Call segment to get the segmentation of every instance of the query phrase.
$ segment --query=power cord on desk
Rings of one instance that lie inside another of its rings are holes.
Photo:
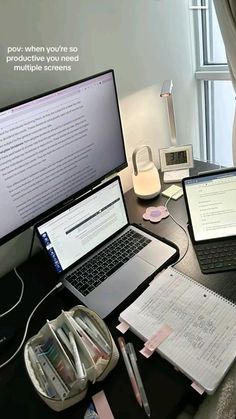
[[[18,353],[22,347],[23,345],[27,334],[30,321],[33,315],[42,302],[50,295],[56,290],[62,286],[63,285],[60,281],[58,284],[45,295],[35,307],[31,313],[27,321],[25,328],[24,334],[20,344],[16,351],[13,354],[8,360],[1,364],[0,365],[0,369],[8,364]],[[18,273],[18,277],[20,277]]]
[[[186,228],[177,221],[170,212],[168,208],[167,207],[169,202],[174,194],[167,199],[167,200],[165,204],[165,208],[168,209],[169,214],[171,219],[183,230],[186,236],[187,240],[187,245],[185,250],[182,256],[175,262],[171,265],[172,267],[174,266],[182,260],[186,255],[188,251],[189,247],[189,238],[187,230],[187,228]]]
[[[21,301],[23,296],[24,290],[24,283],[20,275],[18,274],[17,269],[15,266],[13,270],[15,274],[18,277],[21,282],[21,289],[19,298],[17,302],[9,309],[5,312],[0,314],[0,318],[4,317],[6,315],[16,308]],[[33,246],[35,235],[35,231],[33,228],[33,232],[30,247],[29,253],[27,257],[27,260],[31,257]]]
[[[18,273],[16,269],[16,268],[15,266],[14,271],[15,275],[20,279],[21,283],[21,290],[19,298],[17,302],[9,309],[3,313],[0,314],[0,318],[1,318],[8,314],[9,313],[21,302],[24,290],[24,283],[22,279]]]
[[[168,209],[169,214],[171,218],[184,232],[186,236],[187,240],[187,244],[186,249],[182,256],[175,262],[171,265],[172,267],[174,266],[182,260],[186,255],[189,249],[189,237],[187,229],[176,220],[170,212]],[[222,168],[221,164],[217,162],[213,162],[209,160],[208,160],[205,162],[212,164],[218,165],[220,170]],[[165,204],[165,208],[167,209],[168,204],[171,199],[175,194],[176,192],[168,198]],[[195,158],[195,160],[202,161],[199,159]]]

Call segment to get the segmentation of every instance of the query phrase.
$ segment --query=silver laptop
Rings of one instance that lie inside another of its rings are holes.
[[[36,225],[36,230],[42,244],[48,255],[54,269],[65,286],[87,306],[95,311],[103,318],[111,312],[147,279],[153,275],[161,268],[176,259],[178,255],[178,250],[172,243],[166,242],[149,234],[138,227],[130,225],[128,219],[119,177],[116,177],[95,189],[65,208],[45,219]]]
[[[227,169],[209,172],[187,178],[182,181],[184,194],[188,216],[189,227],[190,233],[194,247],[201,269],[203,273],[211,273],[232,270],[236,269],[236,168]]]

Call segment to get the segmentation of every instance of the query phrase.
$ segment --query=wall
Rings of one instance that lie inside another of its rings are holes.
[[[177,1],[169,0],[49,0],[0,0],[0,53],[0,107],[9,104],[109,68],[114,68],[116,76],[127,153],[129,161],[133,150],[137,145],[146,143],[152,146],[156,163],[158,164],[158,149],[169,145],[169,135],[165,100],[159,97],[163,79],[174,79],[174,97],[178,143],[183,144],[194,143],[195,156],[198,152],[197,107],[191,44],[191,13],[188,9],[188,0]],[[8,46],[50,46],[59,44],[67,46],[79,46],[80,61],[73,64],[71,72],[14,72],[11,65],[5,62]],[[28,231],[0,248],[0,275],[25,259],[28,251],[31,232]],[[124,191],[131,187],[131,164],[121,174]]]

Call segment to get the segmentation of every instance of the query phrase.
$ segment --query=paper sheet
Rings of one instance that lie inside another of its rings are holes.
[[[233,362],[236,357],[236,306],[172,268],[168,268],[158,278],[137,300],[120,315],[120,320],[130,324],[132,330],[145,341],[161,328],[163,324],[168,324],[173,330],[172,334],[158,346],[158,352],[176,366],[190,378],[205,388],[207,392],[212,393],[215,389]]]

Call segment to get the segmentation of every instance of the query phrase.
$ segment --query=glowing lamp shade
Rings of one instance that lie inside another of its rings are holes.
[[[161,189],[160,179],[158,171],[153,161],[152,152],[150,147],[146,145],[142,145],[144,146],[137,147],[134,151],[132,155],[133,169],[133,177],[132,175],[134,191],[137,196],[142,199],[151,199],[155,197],[160,193]],[[137,162],[137,156],[138,152],[146,148],[148,152],[148,160],[140,162],[138,166]]]

